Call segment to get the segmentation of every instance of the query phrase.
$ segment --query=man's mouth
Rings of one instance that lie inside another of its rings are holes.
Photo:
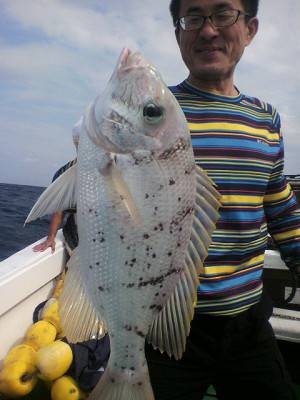
[[[197,52],[204,53],[212,53],[217,51],[221,51],[221,48],[215,47],[200,47],[202,48],[198,48],[197,51]]]

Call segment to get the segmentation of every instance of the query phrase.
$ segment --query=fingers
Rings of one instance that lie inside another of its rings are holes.
[[[55,240],[53,240],[50,246],[51,248],[52,255],[55,251]]]
[[[33,247],[33,251],[36,252],[44,251],[46,247],[45,246],[44,244],[46,243],[44,242],[42,243],[41,243]]]
[[[33,251],[36,252],[42,252],[46,250],[49,246],[51,248],[51,252],[54,253],[55,249],[55,240],[53,239],[47,239],[47,240],[33,247]]]

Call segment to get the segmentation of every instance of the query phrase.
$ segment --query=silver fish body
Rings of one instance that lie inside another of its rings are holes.
[[[189,241],[194,212],[196,189],[196,176],[190,140],[187,135],[171,147],[156,157],[149,155],[137,159],[129,155],[121,155],[117,157],[116,165],[122,173],[141,216],[141,221],[135,221],[130,215],[118,193],[111,184],[110,177],[100,174],[96,167],[99,150],[88,138],[81,137],[82,147],[86,146],[87,157],[79,155],[78,159],[79,183],[78,202],[79,256],[84,275],[87,289],[95,306],[106,323],[111,343],[111,352],[110,363],[113,367],[115,379],[131,379],[132,383],[144,382],[142,376],[147,373],[144,351],[144,343],[154,317],[162,308],[173,291],[182,271],[185,252]]]

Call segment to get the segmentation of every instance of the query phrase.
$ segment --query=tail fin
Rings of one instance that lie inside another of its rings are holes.
[[[114,377],[110,372],[109,368],[107,368],[104,373],[97,385],[91,393],[88,398],[90,400],[155,400],[152,388],[151,386],[149,374],[148,373],[147,378],[140,382],[134,383],[127,381],[122,380],[121,382],[114,378]]]

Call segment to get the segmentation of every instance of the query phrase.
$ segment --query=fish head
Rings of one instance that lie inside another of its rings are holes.
[[[140,52],[132,52],[128,49],[123,49],[114,71],[103,94],[99,96],[89,108],[86,114],[86,130],[91,140],[106,151],[115,153],[128,154],[140,150],[160,153],[169,148],[171,144],[180,138],[189,136],[189,131],[185,117],[177,101],[165,84],[160,74],[155,67],[142,56]]]

